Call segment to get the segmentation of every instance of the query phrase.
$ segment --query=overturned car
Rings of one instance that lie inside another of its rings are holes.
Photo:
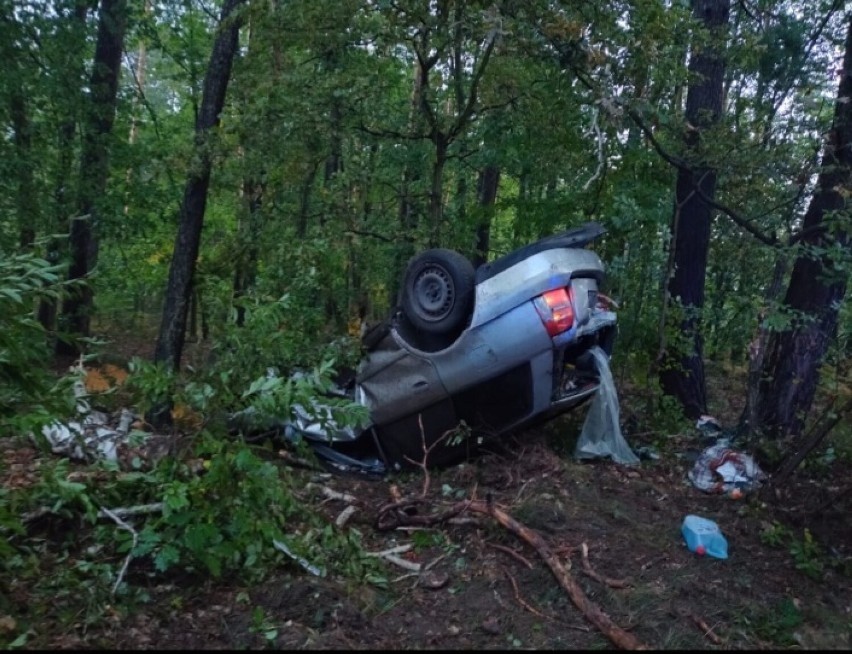
[[[611,354],[616,326],[613,303],[598,291],[605,273],[600,257],[585,247],[605,232],[599,224],[591,223],[534,242],[475,269],[469,260],[452,250],[434,249],[417,254],[408,264],[394,315],[364,336],[365,355],[353,379],[339,392],[369,409],[370,422],[366,427],[338,429],[332,420],[317,421],[317,409],[302,411],[286,426],[289,434],[307,440],[319,456],[336,469],[379,473],[423,461],[425,448],[430,448],[428,464],[442,465],[458,459],[488,439],[568,411],[593,397],[600,382],[592,351]],[[461,431],[467,438],[446,438]]]

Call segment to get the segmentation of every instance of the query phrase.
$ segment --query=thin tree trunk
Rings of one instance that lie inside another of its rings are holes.
[[[300,194],[299,212],[296,224],[296,235],[301,241],[307,234],[310,209],[311,192],[314,184],[319,167],[319,163],[309,163],[310,168],[307,172],[306,176],[302,183]]]
[[[477,197],[482,215],[476,229],[475,253],[472,259],[475,268],[487,262],[490,246],[490,232],[493,209],[496,199],[500,177],[500,169],[493,165],[487,165],[480,172],[477,184]]]
[[[28,110],[24,89],[18,88],[13,91],[10,101],[10,110],[12,121],[17,168],[17,207],[19,230],[19,242],[22,250],[31,250],[34,244],[39,215],[38,198],[35,189],[33,174],[31,127],[29,123]]]
[[[90,99],[81,155],[77,213],[71,222],[69,242],[71,258],[68,276],[70,280],[84,280],[97,264],[98,250],[98,237],[97,233],[98,211],[97,204],[106,189],[109,170],[110,138],[115,117],[118,85],[126,22],[126,0],[101,0],[98,33],[90,85]],[[67,298],[63,305],[63,327],[75,337],[87,337],[90,333],[90,322],[93,303],[93,290],[87,283],[80,291]],[[57,344],[57,354],[77,356],[80,352],[76,343],[59,340]]]
[[[429,241],[430,247],[439,247],[441,239],[441,230],[443,218],[443,176],[446,163],[449,144],[447,137],[442,133],[437,131],[432,135],[432,140],[435,146],[435,159],[432,170],[430,189],[429,216]]]
[[[264,190],[264,185],[258,180],[251,176],[243,180],[243,214],[238,225],[239,247],[235,265],[234,290],[234,299],[239,300],[247,295],[250,289],[254,286],[257,274],[257,261],[259,254],[258,243],[262,202]],[[244,325],[245,317],[245,306],[237,301],[235,324],[240,327]]]
[[[140,40],[137,51],[136,65],[133,71],[135,79],[136,92],[133,97],[131,112],[131,123],[127,142],[132,146],[137,142],[139,130],[140,121],[136,112],[141,100],[144,99],[147,68],[147,48],[144,40]],[[127,199],[133,176],[133,168],[128,168],[125,173],[125,182],[128,190],[124,193]],[[144,0],[143,12],[147,16],[151,11],[151,0]],[[130,207],[126,198],[123,210],[124,214],[128,216]]]
[[[415,202],[413,189],[420,178],[420,170],[408,162],[403,166],[398,213],[398,222],[401,233],[405,236],[411,236],[417,228],[419,221],[419,208]],[[411,133],[417,133],[417,127],[420,123],[420,110],[422,99],[428,79],[428,70],[424,70],[423,65],[415,62],[413,87],[410,102],[409,127]],[[391,298],[395,298],[399,290],[400,278],[407,262],[414,252],[413,241],[405,239],[397,244],[393,264],[388,282]]]
[[[154,356],[155,362],[167,364],[174,370],[179,370],[185,338],[188,306],[193,287],[193,278],[199,250],[211,170],[212,129],[219,124],[220,114],[223,108],[232,66],[237,49],[240,21],[234,16],[235,10],[244,0],[226,0],[222,10],[219,32],[216,37],[205,76],[202,99],[195,128],[195,148],[198,163],[189,170],[180,211],[180,221],[174,247],[160,329]],[[159,409],[151,418],[161,422],[166,414]]]
[[[695,419],[707,411],[700,315],[704,305],[704,289],[712,209],[701,196],[715,197],[716,171],[701,163],[701,130],[715,123],[722,114],[725,61],[723,55],[712,47],[702,46],[695,49],[690,59],[689,68],[691,76],[687,93],[687,146],[698,163],[689,170],[678,170],[673,228],[674,270],[668,282],[667,303],[678,305],[682,312],[677,329],[686,347],[668,348],[661,352],[660,380],[664,392],[679,399],[688,418]],[[727,28],[730,10],[730,0],[693,0],[693,15],[715,36]]]
[[[77,48],[71,48],[74,52],[70,59],[68,69],[64,70],[62,80],[66,96],[59,109],[61,117],[57,134],[57,167],[54,175],[55,183],[51,210],[54,217],[48,229],[54,234],[68,233],[70,229],[69,218],[73,211],[72,199],[69,192],[74,150],[73,142],[77,127],[76,110],[79,103],[71,98],[79,99],[81,95],[78,83],[82,76],[84,68],[82,57],[78,54],[82,51],[85,38],[86,20],[89,8],[87,0],[76,0],[70,22],[72,35],[76,37]],[[48,332],[52,332],[56,326],[57,302],[52,298],[44,298],[39,302],[38,319],[40,323]],[[55,264],[61,260],[65,246],[63,239],[53,237],[48,241],[46,257],[50,263]]]

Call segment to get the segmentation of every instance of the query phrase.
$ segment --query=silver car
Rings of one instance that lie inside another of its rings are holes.
[[[459,459],[489,439],[563,413],[588,400],[598,388],[598,373],[588,351],[597,345],[610,355],[617,325],[612,302],[599,292],[605,269],[599,256],[585,247],[605,232],[599,224],[589,223],[528,245],[475,269],[467,258],[452,250],[434,249],[417,254],[408,264],[395,315],[364,335],[365,355],[352,381],[341,391],[369,410],[370,424],[364,429],[336,429],[326,421],[316,422],[316,410],[298,416],[291,428],[310,442],[318,454],[337,469],[380,472],[423,461],[425,448],[442,439],[429,453],[428,464],[442,465]]]

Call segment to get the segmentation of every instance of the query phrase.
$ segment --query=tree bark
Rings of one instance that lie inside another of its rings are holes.
[[[243,205],[238,226],[238,250],[235,263],[235,270],[233,292],[234,299],[239,300],[247,295],[255,283],[257,275],[257,261],[259,254],[258,244],[261,226],[261,211],[265,187],[262,181],[255,176],[249,176],[243,180]],[[235,324],[242,327],[245,321],[245,307],[241,302],[237,302]]]
[[[86,22],[89,8],[87,0],[76,0],[70,16],[70,29],[75,38],[74,41],[78,47],[72,48],[74,53],[66,63],[67,67],[63,67],[62,86],[65,96],[59,107],[61,116],[57,132],[57,165],[53,176],[55,181],[51,211],[53,215],[53,219],[48,228],[54,234],[68,233],[70,229],[69,218],[73,211],[73,199],[69,190],[69,182],[73,165],[73,142],[77,128],[76,109],[82,94],[78,82],[82,77],[84,69],[81,53],[85,42]],[[49,333],[56,328],[57,303],[54,298],[45,297],[40,300],[38,311],[38,321]],[[51,264],[59,263],[67,246],[62,238],[51,237],[48,243],[46,257]]]
[[[852,47],[852,15],[847,26],[845,51],[832,127],[825,141],[821,168],[816,189],[804,217],[801,242],[803,247],[794,264],[783,305],[791,320],[790,329],[771,332],[765,353],[757,352],[752,355],[763,355],[763,373],[757,381],[756,405],[750,412],[757,424],[749,425],[752,430],[773,438],[795,437],[800,435],[814,398],[819,378],[819,367],[831,341],[836,335],[840,305],[845,295],[848,275],[844,262],[837,259],[839,251],[848,258],[850,245],[849,231],[841,214],[848,210],[847,196],[852,185]]]
[[[704,289],[712,209],[701,197],[698,190],[711,200],[715,195],[716,171],[701,162],[701,130],[717,122],[722,112],[725,62],[723,55],[717,48],[702,46],[694,49],[689,65],[690,77],[686,105],[687,132],[686,146],[695,164],[689,169],[680,169],[677,176],[675,205],[672,222],[672,241],[674,270],[667,286],[668,304],[679,306],[682,312],[677,329],[679,333],[678,345],[661,350],[660,380],[664,392],[677,398],[681,404],[687,417],[694,419],[707,411],[700,315],[704,305]],[[702,22],[713,37],[727,28],[730,10],[730,0],[693,0],[693,16]]]
[[[472,259],[475,268],[487,262],[490,245],[490,230],[494,204],[496,200],[500,177],[500,168],[493,165],[487,165],[480,172],[477,184],[477,197],[482,215],[476,229],[475,253]]]
[[[418,227],[421,208],[415,198],[415,188],[420,180],[420,169],[411,162],[407,162],[403,169],[399,196],[398,221],[400,232],[407,237],[411,237]],[[410,101],[409,126],[410,133],[415,134],[419,132],[421,123],[420,109],[428,80],[429,70],[425,69],[422,62],[418,61],[414,65],[413,86]],[[401,278],[408,260],[414,253],[413,240],[403,238],[396,246],[388,284],[391,298],[397,298]]]
[[[212,131],[219,123],[234,58],[237,50],[240,21],[234,16],[235,10],[244,0],[226,0],[222,10],[220,28],[215,40],[204,81],[202,100],[195,126],[195,139],[196,163],[188,173],[180,213],[180,220],[171,263],[160,329],[154,356],[154,362],[167,364],[174,370],[179,370],[185,338],[188,308],[199,249],[212,165]]]
[[[68,277],[71,281],[85,279],[96,265],[98,254],[98,202],[105,192],[109,170],[110,138],[115,117],[118,85],[126,24],[126,0],[102,0],[100,8],[98,32],[90,84],[90,96],[80,162],[80,172],[76,215],[71,221],[69,241],[71,260]],[[64,301],[62,312],[63,328],[75,337],[89,337],[93,294],[91,286],[87,284]],[[60,339],[57,343],[57,354],[76,356],[79,352],[78,344]]]
[[[12,120],[17,169],[18,186],[17,191],[17,215],[19,226],[19,241],[21,249],[27,251],[31,250],[34,244],[39,215],[38,202],[33,174],[34,167],[32,148],[31,129],[29,121],[28,110],[24,89],[18,88],[13,91],[10,100],[10,111]]]

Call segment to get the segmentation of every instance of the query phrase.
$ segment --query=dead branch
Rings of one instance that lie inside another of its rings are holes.
[[[133,553],[138,543],[138,532],[115,513],[109,509],[102,507],[98,515],[102,514],[113,520],[120,528],[130,532],[132,539],[132,544],[118,574],[114,585],[110,594],[115,595],[123,579],[133,555]]]
[[[722,645],[724,642],[701,617],[690,611],[679,607],[672,607],[671,613],[675,616],[690,620],[692,623],[702,631],[703,635],[715,645]]]
[[[124,518],[138,515],[161,512],[163,508],[163,502],[147,504],[126,507],[121,507],[108,510],[109,509],[102,508],[97,515],[98,518],[109,517],[114,520],[115,517]]]
[[[613,644],[622,649],[649,649],[634,636],[617,625],[595,604],[591,602],[554,553],[541,535],[520,523],[490,501],[466,500],[455,504],[441,514],[421,515],[408,513],[417,506],[426,503],[423,499],[415,499],[391,504],[380,508],[376,523],[378,529],[383,530],[393,529],[404,524],[412,524],[428,526],[440,523],[463,513],[472,512],[488,515],[522,540],[533,547],[550,568],[560,585],[567,593],[574,604],[588,621],[601,631]]]
[[[349,520],[352,516],[358,509],[355,505],[349,505],[344,509],[343,509],[336,519],[335,524],[338,528],[342,528]]]
[[[404,545],[395,546],[391,548],[377,552],[366,552],[365,556],[381,557],[385,556],[389,554],[398,554],[406,552],[412,549],[412,544],[402,544]]]
[[[608,578],[601,575],[592,568],[588,556],[588,547],[585,542],[581,544],[582,554],[582,558],[584,573],[593,579],[611,588],[619,588],[621,589],[630,587],[630,582],[626,580]]]
[[[428,504],[425,499],[408,499],[382,506],[379,510],[376,522],[376,528],[380,531],[387,531],[396,529],[400,527],[409,527],[413,526],[428,527],[446,522],[465,511],[470,501],[464,501],[456,504],[446,511],[437,515],[421,515],[417,513],[417,506]]]
[[[287,463],[294,467],[316,471],[321,470],[317,463],[301,457],[299,457],[283,449],[282,449],[277,452],[278,457],[282,459]]]
[[[418,574],[422,569],[422,565],[402,558],[396,555],[410,551],[412,548],[412,544],[404,544],[377,552],[367,552],[366,556],[381,558],[398,566]]]
[[[433,449],[454,433],[454,430],[446,430],[443,434],[427,447],[426,443],[425,432],[422,420],[422,414],[418,414],[418,423],[420,431],[423,454],[421,461],[417,462],[405,456],[405,460],[423,470],[424,479],[420,497],[426,497],[430,486],[430,476],[428,468],[428,459]]]
[[[519,553],[516,551],[508,547],[494,543],[486,542],[485,544],[508,554],[520,562],[524,565],[529,569],[533,569],[533,564]]]
[[[485,513],[497,520],[500,524],[533,547],[547,564],[576,607],[581,611],[585,618],[600,630],[616,646],[623,649],[649,649],[638,638],[618,626],[597,605],[593,604],[557,558],[541,535],[520,523],[492,503],[478,501],[469,505],[467,509],[476,512]]]
[[[310,482],[304,487],[308,490],[318,490],[327,500],[337,500],[352,504],[358,505],[363,504],[355,496],[348,493],[336,491],[326,486],[321,486]]]
[[[807,433],[797,438],[794,443],[790,453],[772,476],[771,481],[768,487],[773,489],[782,487],[802,462],[825,438],[834,428],[838,424],[847,418],[852,411],[852,397],[838,409],[832,406],[824,412]]]
[[[504,572],[508,578],[514,590],[516,601],[525,609],[537,616],[549,620],[554,620],[554,618],[543,613],[532,606],[523,599],[516,581],[509,571],[504,569]]]
[[[421,564],[404,559],[393,554],[387,554],[381,557],[381,558],[402,568],[416,573],[420,572],[422,568]]]

